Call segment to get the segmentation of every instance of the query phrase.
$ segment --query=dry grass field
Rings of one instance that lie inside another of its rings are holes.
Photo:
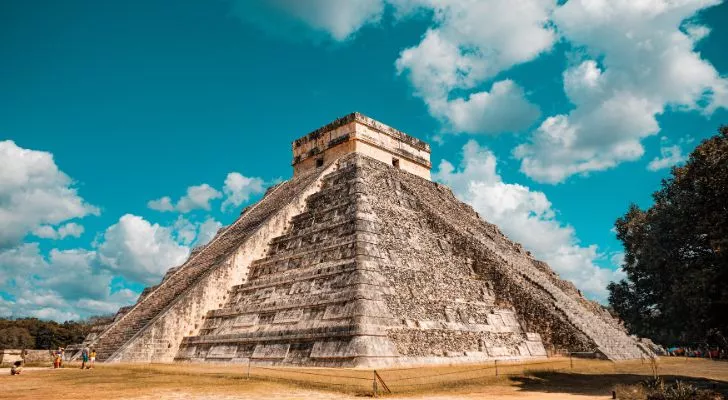
[[[0,399],[83,399],[92,398],[150,400],[173,399],[225,400],[240,399],[352,399],[373,396],[373,371],[356,369],[290,368],[251,367],[248,379],[248,366],[156,364],[146,365],[99,365],[91,370],[80,370],[77,365],[69,365],[62,369],[29,368],[19,376],[10,376],[7,369],[0,370]],[[609,399],[614,385],[636,383],[653,376],[651,363],[636,361],[613,363],[604,361],[573,359],[573,365],[568,358],[520,364],[499,363],[497,375],[494,364],[381,370],[377,371],[391,393],[378,381],[379,396],[386,398],[431,399],[575,399]],[[669,380],[676,378],[700,386],[728,393],[728,363],[697,359],[661,358],[656,366],[658,374]]]

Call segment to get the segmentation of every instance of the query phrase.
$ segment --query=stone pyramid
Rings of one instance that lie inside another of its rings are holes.
[[[497,359],[539,358],[561,351],[591,351],[613,360],[639,358],[652,352],[628,334],[603,307],[582,297],[578,290],[501,233],[497,227],[482,220],[472,208],[456,199],[447,187],[430,181],[430,145],[355,112],[339,119],[294,142],[294,178],[269,189],[262,200],[248,208],[205,247],[194,251],[184,264],[169,271],[158,286],[145,290],[135,305],[119,311],[114,321],[85,343],[98,349],[101,361],[182,361],[245,362],[321,366],[376,366],[470,362]]]

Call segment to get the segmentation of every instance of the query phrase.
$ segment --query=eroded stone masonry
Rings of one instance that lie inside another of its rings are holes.
[[[246,362],[322,366],[381,366],[545,357],[555,351],[593,351],[609,359],[639,358],[652,352],[628,334],[601,306],[582,297],[578,290],[501,233],[497,227],[482,220],[472,208],[456,199],[447,187],[430,181],[430,148],[428,144],[355,112],[294,141],[294,178],[270,189],[261,201],[245,210],[231,226],[222,229],[206,247],[196,250],[184,264],[169,271],[159,285],[144,291],[135,305],[122,309],[110,324],[98,328],[85,344],[98,347],[100,359],[107,361],[141,361]]]

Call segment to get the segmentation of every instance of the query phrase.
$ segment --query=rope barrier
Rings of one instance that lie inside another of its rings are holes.
[[[533,362],[525,362],[517,360],[494,360],[493,364],[462,369],[454,371],[423,375],[399,377],[395,379],[385,379],[389,373],[404,371],[421,371],[431,368],[446,367],[450,368],[453,366],[421,366],[379,370],[362,370],[361,373],[373,373],[372,377],[367,377],[348,375],[337,375],[318,372],[303,371],[292,368],[276,368],[257,366],[248,367],[260,372],[253,374],[256,378],[315,384],[336,387],[350,387],[362,390],[367,387],[366,383],[371,382],[373,391],[376,397],[379,386],[391,393],[390,386],[393,390],[425,386],[454,384],[486,378],[494,375],[479,373],[495,369],[500,371],[496,376],[510,376],[527,374],[541,369],[543,370],[560,371],[574,369],[574,362],[585,358],[572,358],[571,355],[584,354],[596,354],[585,352],[575,352],[562,359],[550,359]],[[272,371],[276,373],[314,376],[327,378],[327,381],[312,379],[284,377],[268,375],[259,371]],[[335,383],[331,382],[332,379],[353,380],[357,382]],[[478,374],[474,377],[457,377],[465,374]],[[408,383],[407,381],[428,380],[428,382]],[[552,367],[539,367],[547,364]],[[440,377],[452,377],[443,379],[436,379]]]
[[[326,382],[316,381],[296,381],[303,383],[314,383],[332,386],[344,386],[361,388],[363,386],[357,384],[337,383]],[[266,375],[262,375],[252,374],[253,377],[285,381],[290,382],[292,379],[270,376]],[[366,380],[371,381],[371,378]]]
[[[489,375],[484,375],[476,377],[460,379],[447,382],[430,382],[414,384],[397,385],[393,388],[412,387],[417,386],[434,385],[446,383],[456,383],[475,380],[485,378],[491,376]]]
[[[257,366],[253,366],[252,369],[258,369],[275,371],[289,373],[293,373],[311,375],[339,378],[357,379],[362,380],[371,381],[371,379],[362,377],[345,375],[335,375],[315,373],[302,371],[298,371],[293,369],[283,369],[263,367]]]
[[[489,366],[485,367],[458,371],[439,374],[434,374],[422,376],[409,377],[396,379],[390,379],[389,382],[395,382],[404,380],[421,379],[438,376],[444,376],[458,374],[467,372],[471,372],[490,369],[494,369],[494,366]]]

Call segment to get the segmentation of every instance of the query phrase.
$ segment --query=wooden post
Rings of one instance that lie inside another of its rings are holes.
[[[573,369],[573,357],[571,352],[569,352],[570,365],[570,369],[574,370]]]
[[[373,394],[375,398],[378,397],[377,382],[377,374],[375,369],[373,372]]]
[[[495,361],[494,359],[495,371],[495,376],[498,376],[499,375],[498,370],[497,360],[498,362],[497,358]]]
[[[250,378],[251,361],[249,357],[248,362],[247,371],[247,375],[246,379],[249,380]]]

